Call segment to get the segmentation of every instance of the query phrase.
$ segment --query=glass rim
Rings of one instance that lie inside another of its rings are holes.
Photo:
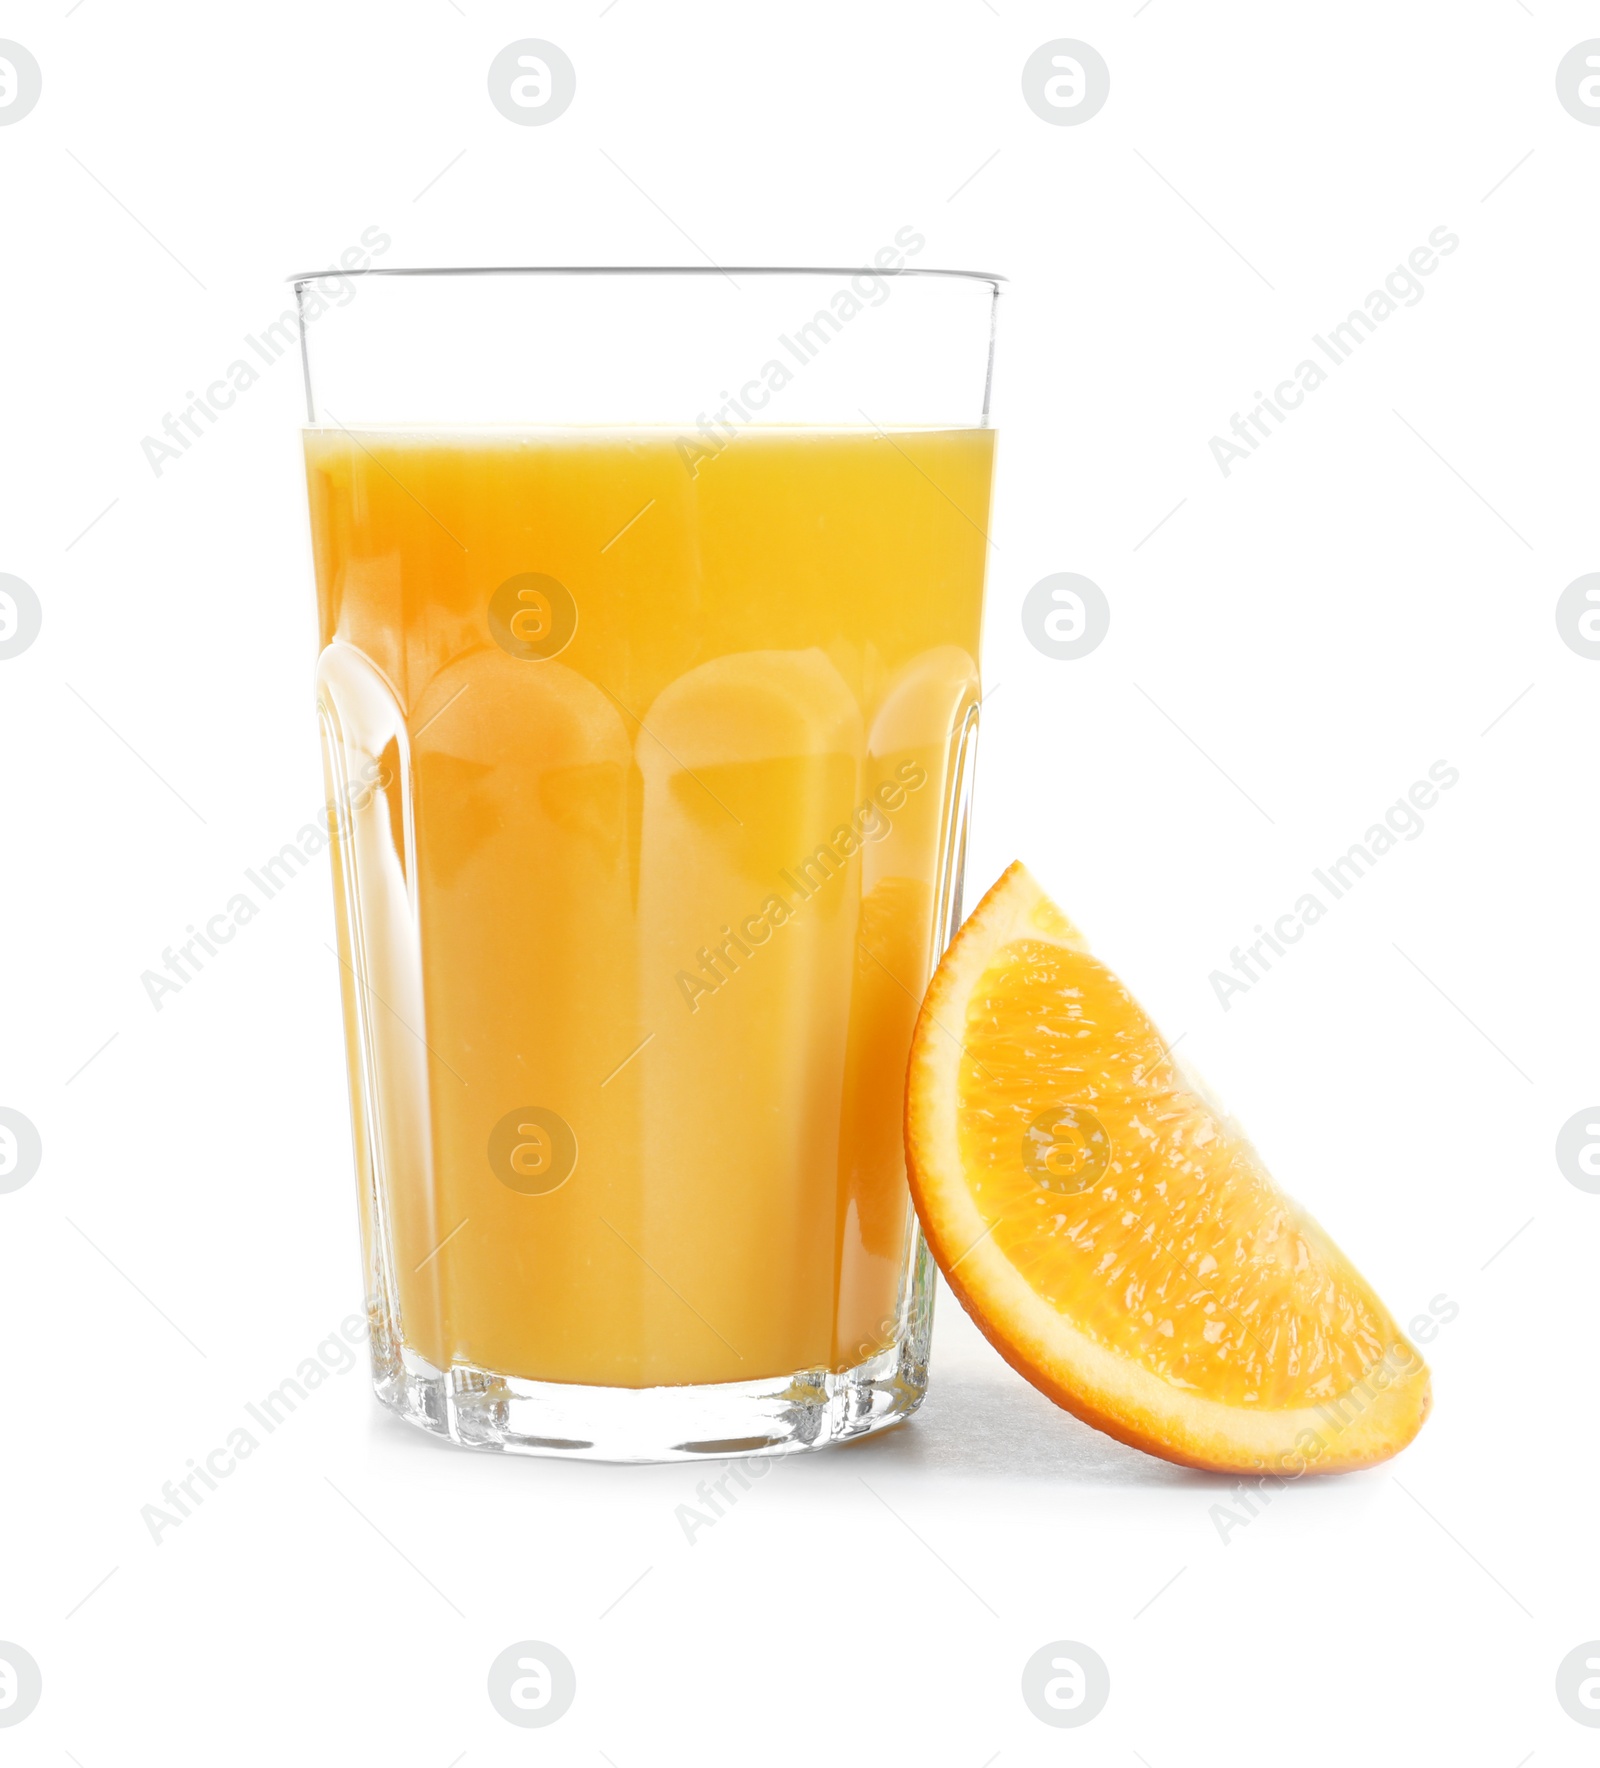
[[[846,266],[705,266],[657,265],[590,266],[574,265],[544,266],[450,266],[428,267],[379,266],[347,270],[332,267],[317,272],[295,273],[283,279],[297,290],[330,277],[588,276],[594,277],[678,276],[695,277],[852,277],[857,276],[946,278],[988,283],[997,295],[1009,279],[1004,275],[970,270],[912,266],[884,270],[868,265]]]

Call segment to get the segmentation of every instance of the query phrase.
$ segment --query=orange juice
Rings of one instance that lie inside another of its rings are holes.
[[[956,796],[980,697],[977,664],[993,439],[985,429],[869,431],[768,428],[709,451],[657,430],[308,431],[306,444],[322,648],[319,669],[369,1289],[414,1354],[438,1369],[631,1388],[849,1369],[893,1342],[914,1234],[901,1146],[904,1073],[915,1012],[944,938],[958,862]]]

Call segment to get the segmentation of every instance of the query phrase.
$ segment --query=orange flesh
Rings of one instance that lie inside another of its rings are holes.
[[[997,1246],[1033,1289],[1090,1338],[1179,1388],[1198,1389],[1209,1399],[1253,1409],[1287,1409],[1330,1400],[1357,1383],[1397,1338],[1395,1325],[1335,1246],[1274,1186],[1250,1144],[1184,1083],[1152,1023],[1119,980],[1090,954],[1026,938],[1001,948],[971,994],[958,1081],[960,1155],[975,1203]]]

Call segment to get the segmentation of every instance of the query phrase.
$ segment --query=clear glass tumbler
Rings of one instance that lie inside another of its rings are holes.
[[[623,1461],[772,1453],[847,1439],[906,1418],[925,1392],[933,1275],[904,1179],[901,1125],[908,1044],[925,983],[960,914],[962,858],[980,696],[978,663],[993,447],[987,416],[997,278],[910,269],[921,237],[904,232],[871,270],[536,270],[331,273],[295,279],[307,378],[306,457],[320,624],[318,663],[366,1288],[379,1399],[410,1421],[462,1445]]]

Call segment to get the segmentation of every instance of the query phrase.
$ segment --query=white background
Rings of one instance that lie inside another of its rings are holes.
[[[1553,610],[1563,585],[1594,568],[1596,183],[1600,138],[1557,104],[1555,65],[1597,17],[1567,0],[1286,5],[925,0],[850,7],[296,0],[260,8],[18,1],[0,19],[44,69],[38,108],[0,135],[0,564],[38,592],[43,636],[0,670],[4,864],[0,1100],[39,1126],[44,1165],[0,1206],[0,1326],[7,1352],[0,1630],[43,1666],[44,1700],[3,1742],[16,1763],[378,1761],[403,1765],[880,1760],[891,1748],[936,1764],[1370,1762],[1580,1763],[1600,1744],[1556,1703],[1556,1664],[1600,1629],[1594,1514],[1594,1274],[1600,1206],[1557,1171],[1555,1133],[1595,1098],[1594,759],[1599,668],[1561,644]],[[1431,1345],[1436,1415],[1400,1460],[1367,1474],[1299,1483],[1222,1539],[1227,1482],[1170,1468],[1094,1435],[1013,1378],[944,1296],[930,1401],[911,1427],[851,1450],[786,1463],[690,1545],[677,1518],[699,1470],[561,1465],[450,1452],[382,1415],[358,1372],[331,1380],[183,1525],[153,1544],[139,1514],[359,1305],[347,1114],[326,875],[299,879],[158,1015],[138,979],[319,806],[298,364],[287,358],[159,478],[139,445],[287,305],[282,280],[382,227],[393,263],[858,262],[908,224],[929,239],[921,261],[1009,274],[996,375],[1000,451],[972,885],[1022,855],[1240,1114],[1284,1183],[1348,1249],[1404,1322],[1444,1295],[1459,1311]],[[1221,1009],[1208,976],[1441,758],[1461,782],[1259,985]],[[1207,444],[1440,225],[1461,247],[1259,451],[1224,478]],[[1087,660],[1052,663],[1027,646],[1017,612],[1030,584],[1062,569],[1092,576],[1112,605],[1110,638]],[[484,1698],[489,1660],[527,1637],[556,1642],[577,1667],[577,1702],[551,1729],[514,1731]],[[577,66],[577,101],[550,127],[516,128],[486,98],[492,55],[530,34],[558,42]],[[1090,1643],[1110,1666],[1111,1701],[1083,1730],[1047,1730],[1019,1697],[1023,1661],[1060,1638]],[[1022,62],[1059,36],[1087,39],[1111,66],[1111,100],[1082,127],[1050,127],[1022,102]]]

